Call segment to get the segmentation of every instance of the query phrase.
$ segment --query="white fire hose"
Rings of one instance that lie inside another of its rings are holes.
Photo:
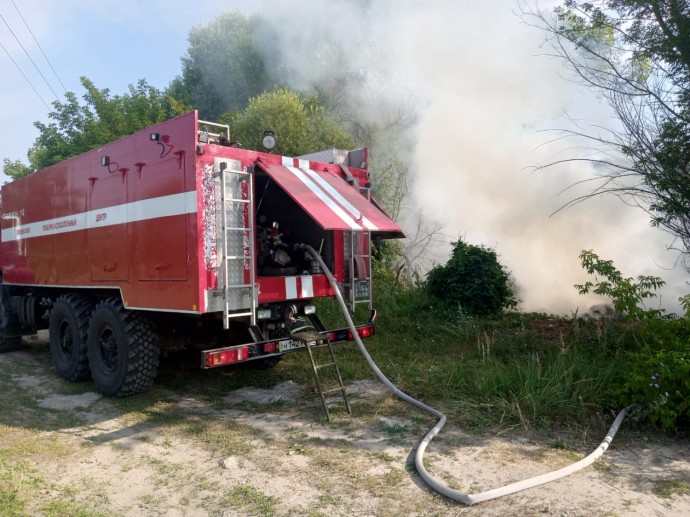
[[[423,464],[423,457],[426,449],[429,444],[445,425],[447,418],[443,413],[415,399],[398,389],[381,371],[370,356],[357,333],[356,328],[334,278],[321,257],[310,245],[302,244],[302,248],[307,250],[319,263],[336,295],[340,307],[359,349],[374,372],[385,385],[399,398],[433,415],[439,419],[438,423],[430,430],[422,440],[415,455],[415,462],[416,468],[423,480],[436,491],[443,495],[467,505],[471,505],[490,500],[540,485],[548,483],[567,476],[588,466],[601,456],[607,449],[632,406],[620,411],[601,444],[585,458],[571,465],[555,471],[497,488],[474,494],[468,494],[453,489],[441,483],[429,474]]]

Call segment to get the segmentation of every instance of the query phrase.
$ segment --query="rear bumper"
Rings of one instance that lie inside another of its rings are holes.
[[[207,369],[276,356],[304,349],[308,343],[289,337],[266,340],[201,351],[201,369]],[[355,339],[349,327],[331,330],[325,330],[317,318],[315,327],[322,339],[308,342],[310,347],[318,347],[325,346],[328,342],[335,344],[352,341]],[[377,315],[377,311],[373,310],[367,323],[355,327],[360,338],[364,339],[375,336],[375,322]]]

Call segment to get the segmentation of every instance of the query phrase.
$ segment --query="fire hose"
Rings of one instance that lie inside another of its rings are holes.
[[[601,444],[591,453],[580,461],[558,470],[497,488],[474,494],[468,494],[453,489],[441,483],[428,473],[423,463],[423,459],[426,449],[430,443],[446,424],[447,418],[443,413],[417,400],[398,389],[381,371],[370,356],[356,330],[355,326],[335,280],[332,274],[319,254],[310,245],[302,244],[300,248],[308,251],[312,257],[318,261],[330,284],[334,291],[344,317],[361,352],[375,374],[392,392],[397,397],[431,414],[439,419],[436,425],[429,430],[418,446],[415,456],[415,466],[422,479],[434,490],[447,497],[467,505],[473,505],[557,480],[583,469],[591,464],[602,455],[608,448],[619,428],[632,406],[623,409],[618,414]]]

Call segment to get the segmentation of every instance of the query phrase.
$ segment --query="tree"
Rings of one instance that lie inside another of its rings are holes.
[[[461,240],[452,243],[453,249],[450,258],[445,266],[437,266],[429,271],[426,285],[430,294],[450,305],[457,305],[464,311],[472,315],[485,316],[499,313],[504,309],[516,307],[517,303],[508,272],[499,262],[495,251],[486,247],[469,244]]]
[[[579,256],[582,266],[588,274],[595,275],[595,282],[589,281],[583,284],[578,284],[574,286],[581,295],[592,293],[610,297],[616,312],[632,319],[639,319],[662,316],[664,309],[647,309],[644,305],[644,300],[656,297],[655,291],[666,283],[660,278],[655,276],[639,275],[636,280],[631,277],[624,277],[620,271],[615,267],[612,261],[601,259],[593,250],[583,250]]]
[[[75,94],[71,92],[67,92],[65,102],[53,102],[54,111],[49,114],[50,123],[34,122],[40,133],[28,153],[29,165],[25,165],[18,161],[4,160],[4,173],[14,179],[54,164],[154,124],[183,113],[188,110],[183,104],[152,86],[147,84],[145,80],[139,80],[136,85],[130,85],[128,94],[111,96],[109,89],[98,89],[87,77],[82,77],[81,82],[86,91],[83,97],[84,104],[80,103]]]
[[[606,101],[619,121],[621,129],[595,133],[566,130],[567,135],[588,139],[600,152],[596,158],[573,158],[591,161],[599,173],[597,184],[589,193],[568,203],[572,204],[603,193],[612,194],[640,207],[650,214],[652,225],[665,229],[679,241],[678,248],[683,254],[686,269],[690,270],[690,141],[690,7],[686,0],[609,0],[587,1],[567,0],[551,14],[522,5],[525,19],[546,32],[548,42],[557,54],[581,81],[598,92]]]
[[[261,13],[248,16],[236,11],[222,14],[207,25],[193,28],[190,33],[188,53],[182,60],[182,74],[170,84],[168,91],[171,95],[197,108],[203,119],[215,120],[221,117],[233,124],[233,137],[247,147],[260,149],[259,139],[263,131],[269,128],[265,119],[245,133],[246,117],[253,118],[256,114],[240,116],[250,99],[292,83],[304,97],[311,121],[321,118],[319,132],[321,141],[299,148],[322,149],[337,144],[343,129],[354,137],[346,147],[365,145],[371,149],[370,169],[375,171],[373,194],[395,220],[399,216],[413,231],[414,237],[406,241],[405,247],[394,247],[400,253],[393,267],[415,277],[427,265],[419,258],[440,239],[442,225],[432,222],[404,207],[408,197],[405,134],[414,121],[417,100],[412,94],[391,96],[389,86],[394,82],[385,71],[357,68],[347,56],[353,52],[352,46],[338,38],[318,37],[305,33],[305,40],[294,41],[294,32],[281,30],[272,17]],[[293,128],[304,125],[279,121],[279,152],[295,155]],[[358,44],[357,49],[374,46],[377,35],[360,28],[355,33],[357,38],[367,38],[369,45]],[[299,59],[294,59],[294,48],[301,48]],[[368,8],[367,2],[361,5],[363,19]],[[312,138],[305,134],[297,139],[307,142]]]
[[[291,156],[295,156],[331,148],[351,149],[355,146],[352,137],[339,127],[335,121],[314,98],[303,99],[297,92],[282,88],[252,97],[244,111],[227,114],[220,118],[230,124],[232,139],[240,141],[243,147],[251,149],[262,150],[261,140],[264,130],[273,130],[277,137],[276,153]]]
[[[274,66],[275,74],[271,73],[271,69],[266,63],[262,49],[271,43],[262,39],[262,35],[270,33],[264,26],[259,14],[247,16],[238,11],[232,11],[221,14],[207,25],[192,28],[188,36],[189,46],[187,53],[182,59],[182,74],[171,83],[168,90],[170,94],[199,110],[201,117],[207,120],[215,120],[223,113],[245,109],[249,99],[263,92],[271,90],[279,83],[273,78],[278,76],[278,71]]]

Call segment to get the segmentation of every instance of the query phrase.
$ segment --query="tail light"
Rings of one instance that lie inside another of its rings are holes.
[[[367,325],[366,326],[358,327],[356,328],[358,336],[363,339],[371,337],[375,335],[375,325]],[[348,333],[348,340],[355,340],[351,330]]]
[[[273,353],[277,352],[278,346],[277,348],[277,343],[273,342],[271,342],[263,345],[263,352],[266,353]]]
[[[208,367],[222,366],[222,365],[234,363],[248,359],[249,355],[249,347],[239,347],[233,349],[211,352],[205,352],[205,365]]]

